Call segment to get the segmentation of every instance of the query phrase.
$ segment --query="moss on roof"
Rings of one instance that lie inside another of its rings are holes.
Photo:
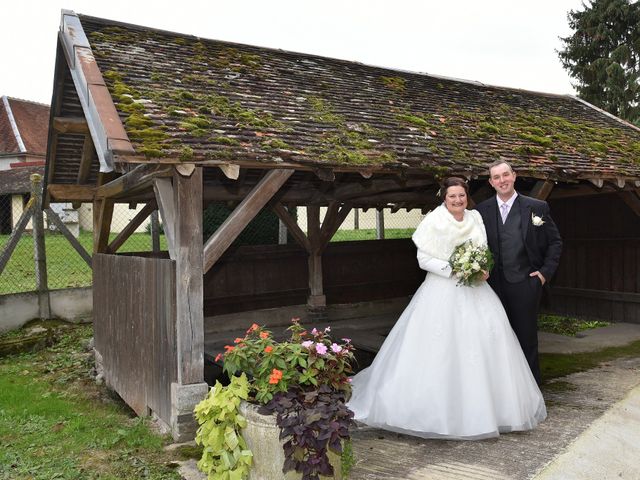
[[[112,23],[82,15],[80,20],[135,150],[152,158],[163,156],[177,160],[237,159],[275,164],[283,159],[304,165],[336,167],[406,168],[454,172],[472,176],[485,174],[486,164],[503,157],[533,177],[561,179],[622,176],[640,178],[640,131],[570,97],[535,93],[371,67],[355,63],[191,37],[145,28]]]

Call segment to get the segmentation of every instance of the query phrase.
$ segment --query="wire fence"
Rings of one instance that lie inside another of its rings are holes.
[[[0,295],[5,294],[34,291],[37,287],[32,220],[29,220],[18,239],[11,237],[29,201],[29,195],[0,195]],[[423,216],[419,210],[401,210],[396,212],[386,209],[381,211],[354,209],[349,214],[331,241],[347,241],[410,237]],[[48,289],[57,289],[90,286],[92,281],[91,268],[53,221],[50,214],[46,212],[44,233]],[[234,245],[253,245],[287,243],[295,242],[272,211],[266,209],[253,220],[236,240]],[[51,204],[50,208],[89,255],[93,253],[93,213],[91,204],[84,204],[75,210],[71,204]],[[136,230],[117,251],[119,252],[149,252],[154,249],[150,216]],[[232,211],[226,204],[213,203],[206,208],[203,215],[203,235],[205,241],[222,223]],[[110,243],[145,205],[115,204],[111,226]],[[306,209],[300,206],[293,212],[301,229],[306,232]],[[10,241],[17,243],[2,270],[3,254]],[[159,250],[167,250],[166,240],[160,223],[159,236]],[[322,208],[320,218],[324,218],[327,209]]]

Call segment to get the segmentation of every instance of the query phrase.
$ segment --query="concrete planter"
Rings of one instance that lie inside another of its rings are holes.
[[[253,454],[253,464],[249,476],[249,480],[301,480],[301,474],[294,472],[283,474],[282,469],[284,462],[284,453],[282,447],[282,443],[279,438],[280,430],[276,423],[276,415],[263,415],[258,412],[258,405],[242,402],[239,409],[241,414],[247,419],[247,427],[241,432]],[[321,476],[322,479],[342,480],[341,469],[341,456],[329,451],[329,459],[334,468],[334,477]]]

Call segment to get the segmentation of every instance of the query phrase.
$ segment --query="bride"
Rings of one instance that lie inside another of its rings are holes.
[[[499,299],[485,280],[475,286],[458,286],[447,261],[456,246],[470,240],[477,245],[487,243],[484,225],[479,212],[466,210],[468,187],[463,179],[452,177],[445,180],[443,188],[444,203],[426,215],[413,235],[420,267],[429,273],[388,336],[371,366],[358,373],[352,380],[353,393],[348,405],[355,414],[355,419],[371,426],[427,438],[477,439],[497,436],[504,432],[532,429],[547,416],[544,401]]]

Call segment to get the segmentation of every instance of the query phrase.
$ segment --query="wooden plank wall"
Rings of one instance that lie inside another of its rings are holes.
[[[166,259],[119,255],[95,254],[93,258],[94,281],[93,286],[95,347],[103,358],[106,383],[112,387],[138,415],[148,415],[150,409],[166,422],[170,422],[171,406],[171,383],[177,380],[175,320],[176,316],[175,293],[175,262]]]
[[[308,268],[306,252],[296,245],[241,246],[235,251],[226,253],[204,277],[204,305],[205,317],[215,315],[282,306],[305,304],[308,296]],[[406,296],[413,294],[426,275],[417,265],[415,246],[409,238],[377,241],[337,242],[329,244],[323,255],[323,267],[324,289],[328,304],[350,303]]]
[[[552,294],[549,309],[557,313],[618,322],[640,323],[640,219],[616,194],[551,201],[552,214],[561,231],[564,242],[563,253],[558,271],[552,282]]]

